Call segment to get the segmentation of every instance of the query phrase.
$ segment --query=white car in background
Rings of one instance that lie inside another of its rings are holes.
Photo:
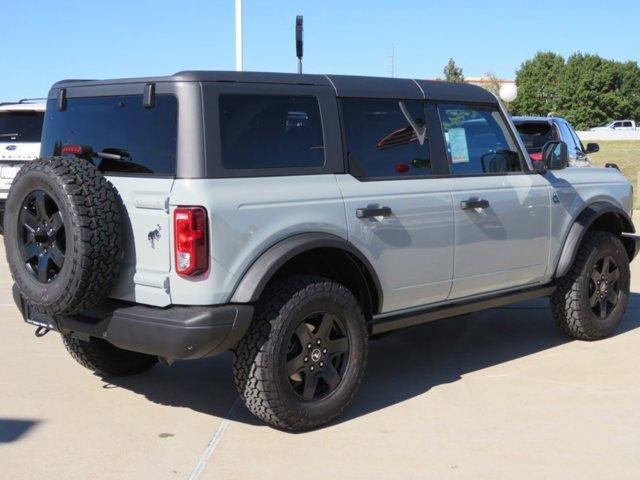
[[[2,229],[2,224],[4,213],[4,204],[13,179],[24,163],[39,157],[40,151],[40,141],[46,104],[42,99],[24,99],[17,102],[8,102],[0,103],[0,233]]]
[[[598,127],[592,128],[589,130],[594,132],[603,131],[609,131],[613,130],[618,131],[636,131],[637,128],[635,120],[615,120]]]

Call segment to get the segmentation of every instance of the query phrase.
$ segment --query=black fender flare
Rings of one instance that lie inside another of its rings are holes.
[[[593,223],[604,214],[614,213],[620,223],[620,231],[624,233],[635,233],[635,229],[632,221],[628,214],[620,208],[610,203],[604,202],[596,202],[587,206],[576,218],[570,229],[565,241],[557,264],[555,276],[557,278],[564,276],[569,270],[575,258],[578,249],[585,235]]]
[[[354,256],[364,265],[375,285],[379,308],[382,304],[383,296],[381,284],[375,270],[363,253],[345,239],[328,233],[305,233],[292,236],[280,241],[262,253],[243,275],[241,280],[233,292],[230,303],[252,303],[257,301],[269,281],[286,262],[303,252],[319,248],[334,248],[342,250]]]

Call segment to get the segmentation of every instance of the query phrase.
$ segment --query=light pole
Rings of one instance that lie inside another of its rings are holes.
[[[242,26],[242,0],[235,0],[235,67],[236,71],[243,71],[243,49]]]

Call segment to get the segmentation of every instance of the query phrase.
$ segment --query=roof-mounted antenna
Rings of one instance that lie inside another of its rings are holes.
[[[301,74],[302,72],[303,42],[303,16],[299,14],[296,18],[296,53],[298,60],[298,73]]]

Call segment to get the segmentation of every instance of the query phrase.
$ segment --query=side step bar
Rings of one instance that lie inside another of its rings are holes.
[[[473,312],[497,307],[552,294],[556,285],[548,284],[541,287],[535,287],[486,296],[448,304],[415,309],[408,309],[396,312],[391,312],[374,316],[370,324],[371,334],[378,334],[437,320],[461,315]]]

